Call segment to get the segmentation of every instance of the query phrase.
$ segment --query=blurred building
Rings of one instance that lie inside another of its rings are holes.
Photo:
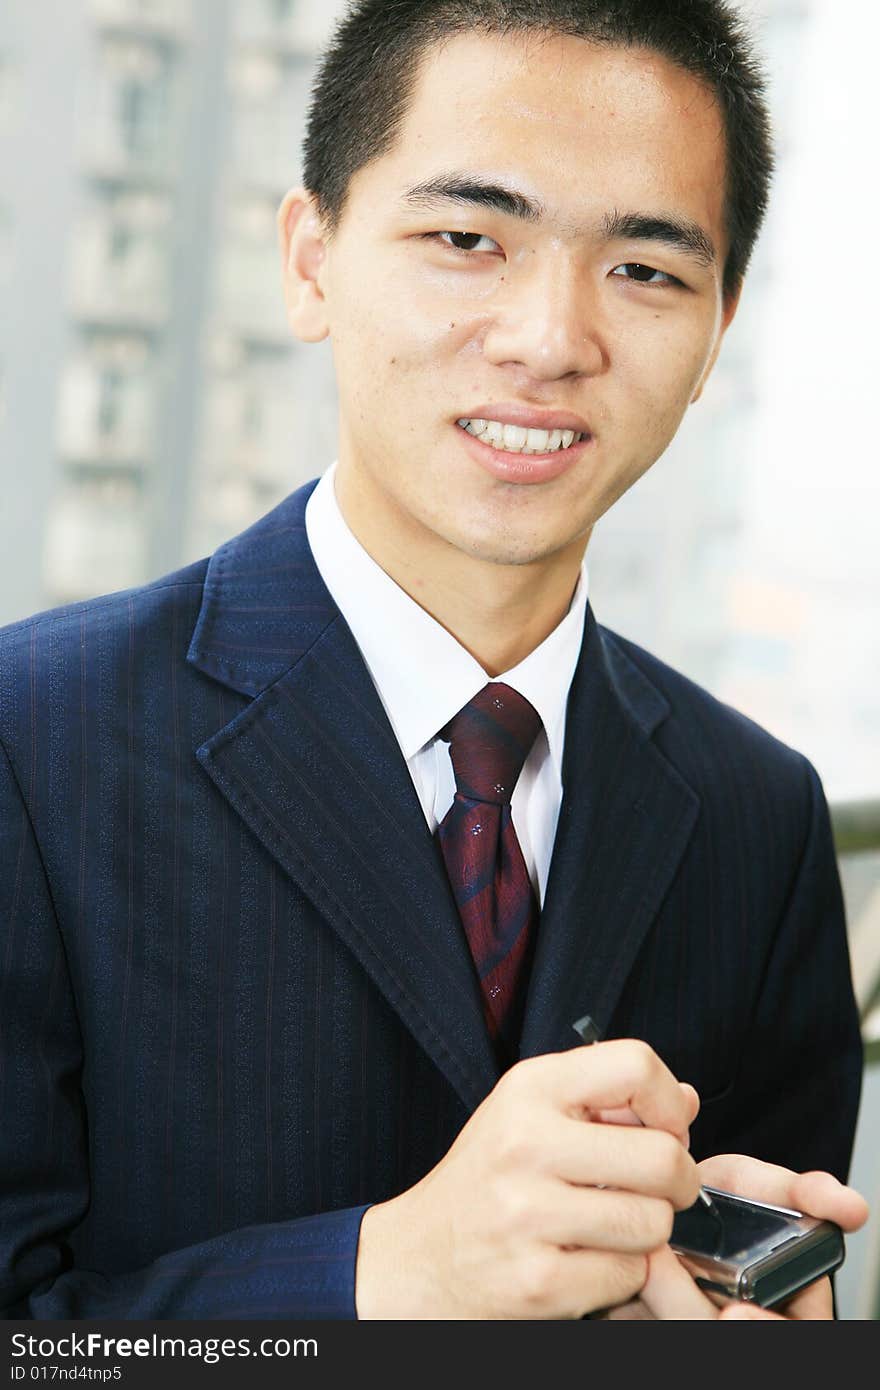
[[[0,322],[0,452],[5,502],[0,622],[44,606],[137,584],[217,545],[315,472],[335,447],[335,399],[329,348],[299,349],[286,327],[277,262],[275,213],[284,193],[300,176],[300,142],[316,52],[340,6],[317,0],[81,0],[53,9],[50,23],[42,5],[15,0],[0,14],[0,154],[4,169],[0,207],[0,276],[4,307]]]

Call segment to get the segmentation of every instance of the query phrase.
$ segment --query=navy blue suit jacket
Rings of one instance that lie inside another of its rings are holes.
[[[318,575],[303,528],[310,483],[210,558],[143,588],[40,615],[0,633],[0,1305],[7,1316],[31,1318],[353,1317],[357,1236],[364,1207],[408,1188],[436,1163],[498,1078],[463,929],[407,768],[352,635]],[[563,799],[525,1016],[522,1057],[578,1045],[570,1023],[589,1012],[606,1035],[642,1037],[703,1096],[692,1152],[744,1151],[792,1167],[847,1173],[859,1092],[861,1057],[839,882],[821,782],[806,759],[635,645],[599,626],[589,608],[566,720]]]

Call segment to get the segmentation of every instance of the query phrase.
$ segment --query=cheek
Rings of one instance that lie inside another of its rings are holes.
[[[627,391],[639,417],[645,410],[656,434],[671,437],[686,410],[697,387],[710,354],[711,343],[705,333],[684,335],[672,331],[654,335],[642,334],[640,342],[641,350],[628,354],[625,360],[621,359],[621,377],[627,384]]]
[[[381,382],[384,389],[404,390],[412,377],[423,377],[429,387],[438,367],[449,355],[457,325],[454,314],[430,314],[413,303],[411,296],[399,293],[396,298],[354,291],[338,321],[341,326],[330,334],[341,387],[343,376],[351,389],[369,393]]]
[[[416,257],[396,256],[366,283],[352,284],[341,315],[342,331],[347,334],[351,331],[363,342],[374,343],[385,364],[394,356],[396,373],[419,372],[429,376],[439,365],[472,350],[485,330],[485,312],[481,307],[470,277],[458,273],[444,272]]]

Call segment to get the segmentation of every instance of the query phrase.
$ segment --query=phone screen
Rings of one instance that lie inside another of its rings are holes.
[[[752,1206],[746,1202],[738,1202],[720,1193],[712,1192],[712,1199],[721,1218],[720,1224],[714,1220],[703,1204],[699,1202],[684,1211],[676,1213],[671,1240],[673,1244],[720,1259],[735,1260],[757,1245],[778,1243],[774,1238],[779,1236],[779,1241],[788,1237],[794,1217]]]

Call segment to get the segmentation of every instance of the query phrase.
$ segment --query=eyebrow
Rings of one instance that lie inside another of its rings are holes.
[[[487,208],[529,223],[540,223],[546,215],[546,207],[540,200],[501,183],[482,180],[472,175],[452,173],[433,176],[406,190],[401,200],[405,206],[426,210],[450,201],[465,206]],[[654,214],[615,210],[605,214],[600,225],[601,236],[606,240],[621,239],[659,242],[687,255],[708,267],[716,263],[716,251],[711,238],[697,223],[673,214]]]
[[[716,254],[713,242],[706,232],[696,222],[673,215],[656,216],[637,213],[623,213],[616,210],[603,218],[603,232],[606,239],[644,240],[661,243],[692,257],[707,268],[716,263]]]
[[[546,210],[541,202],[519,191],[501,184],[480,180],[471,175],[441,174],[419,183],[406,191],[401,199],[405,204],[420,208],[429,208],[444,202],[454,202],[466,205],[490,208],[525,221],[536,223],[542,220]]]

